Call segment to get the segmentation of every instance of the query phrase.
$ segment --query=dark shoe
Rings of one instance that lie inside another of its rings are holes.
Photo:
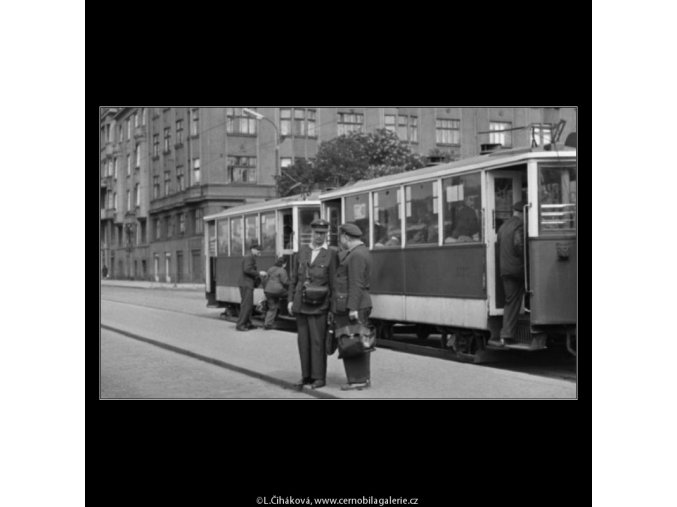
[[[355,390],[360,390],[365,389],[370,387],[370,380],[365,381],[367,382],[359,383],[351,383],[342,385],[341,388],[342,391]]]
[[[248,331],[251,329],[248,327],[244,327],[236,326],[236,330],[239,331]]]
[[[317,389],[325,386],[326,384],[327,383],[323,380],[316,380],[312,382],[311,387],[313,389]]]
[[[304,385],[310,384],[314,382],[313,381],[312,378],[303,378],[293,385],[298,390],[302,390]]]
[[[248,329],[257,329],[257,326],[256,326],[251,323],[248,324]]]

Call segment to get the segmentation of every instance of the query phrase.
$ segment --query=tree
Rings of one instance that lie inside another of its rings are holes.
[[[311,164],[301,158],[291,166],[284,169],[278,180],[278,193],[282,196],[300,192],[308,192],[318,188],[339,187],[351,182],[412,170],[424,166],[423,158],[415,153],[392,132],[385,129],[381,129],[371,133],[353,132],[320,144],[315,161]]]

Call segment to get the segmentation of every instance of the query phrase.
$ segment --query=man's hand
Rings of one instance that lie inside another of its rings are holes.
[[[292,310],[293,306],[293,302],[289,302],[287,307],[288,313],[290,316],[293,315],[293,311]]]

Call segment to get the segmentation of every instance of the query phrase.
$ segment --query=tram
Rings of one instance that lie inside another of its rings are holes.
[[[205,232],[206,257],[205,272],[207,306],[223,308],[226,316],[234,316],[238,313],[241,300],[238,285],[243,259],[250,244],[255,241],[261,245],[261,255],[257,259],[257,267],[261,270],[266,270],[273,265],[277,257],[284,256],[288,257],[299,251],[300,246],[310,243],[312,236],[310,225],[312,221],[320,217],[319,193],[315,192],[233,207],[222,212],[204,217],[206,223]],[[254,304],[258,307],[265,298],[262,287],[254,289]],[[282,301],[280,314],[286,315],[286,303]]]
[[[474,357],[488,348],[543,349],[553,342],[564,344],[575,355],[577,280],[576,151],[570,148],[554,151],[533,148],[500,151],[476,157],[355,183],[320,195],[322,214],[331,224],[331,239],[335,242],[338,225],[347,222],[355,222],[364,233],[362,240],[369,246],[372,256],[371,291],[373,307],[371,316],[381,339],[392,339],[395,326],[412,325],[418,338],[424,340],[433,333],[441,335],[442,346],[464,356]],[[499,340],[504,302],[497,244],[497,232],[502,223],[512,215],[512,205],[524,201],[526,306],[522,306],[515,343],[503,347]]]

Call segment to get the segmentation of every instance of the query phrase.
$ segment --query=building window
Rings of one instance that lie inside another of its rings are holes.
[[[156,240],[160,240],[161,238],[161,224],[160,219],[155,219],[154,222],[155,234],[155,238]]]
[[[135,159],[136,165],[135,163],[135,168],[140,168],[141,164],[141,152],[139,144],[136,144],[135,149]]]
[[[490,141],[488,141],[492,144],[499,144],[505,147],[512,147],[512,136],[510,131],[505,131],[512,128],[512,123],[508,122],[490,122]]]
[[[257,120],[243,113],[242,108],[226,108],[227,121],[226,126],[228,134],[237,134],[256,135],[256,126]],[[253,108],[251,109],[255,111],[257,109]]]
[[[139,127],[140,123],[139,122],[139,115],[136,113],[135,112],[133,116],[134,120],[134,125],[135,127]]]
[[[390,131],[397,133],[396,124],[396,115],[385,115],[385,128]]]
[[[131,174],[131,155],[127,155],[127,163],[126,172],[127,176],[130,176]]]
[[[199,208],[195,209],[194,218],[195,216],[194,230],[196,234],[199,234],[203,232],[203,210]]]
[[[316,110],[307,109],[307,132],[309,137],[316,137]]]
[[[141,117],[142,125],[146,125],[146,108],[141,108]]]
[[[199,109],[195,108],[190,110],[191,130],[190,132],[191,136],[197,136],[199,133]]]
[[[131,210],[131,194],[130,190],[127,190],[126,193],[126,198],[127,196],[126,203],[126,210],[129,211]]]
[[[113,205],[113,209],[117,210],[118,208],[118,201],[117,194],[115,191],[113,194],[113,201],[114,201]]]
[[[159,183],[159,176],[155,175],[153,177],[153,198],[156,199],[159,197],[160,184]]]
[[[460,145],[460,121],[458,120],[436,119],[436,144]]]
[[[256,182],[256,175],[257,159],[256,157],[242,156],[228,156],[227,178],[229,183],[238,182]]]
[[[414,142],[418,142],[418,119],[416,116],[398,115],[385,115],[384,119],[385,121],[385,128],[397,134],[400,139],[404,141]]]
[[[113,192],[110,192],[110,190],[107,194],[107,209],[113,209]]]
[[[316,110],[312,109],[280,109],[280,132],[281,136],[290,136],[288,135],[316,137]]]
[[[173,225],[172,216],[165,217],[166,237],[170,239],[173,235]]]
[[[124,132],[123,127],[124,126],[120,125],[118,127],[118,141],[121,142],[124,140],[123,133]]]
[[[158,158],[159,154],[159,135],[154,133],[153,138],[153,156]]]
[[[193,179],[192,184],[195,185],[199,185],[201,180],[200,160],[199,158],[195,158],[194,160],[193,158]]]
[[[176,144],[180,146],[183,142],[183,120],[182,119],[176,121]]]
[[[179,234],[181,235],[185,234],[185,214],[181,212],[178,216],[179,222]]]
[[[354,131],[360,132],[363,130],[364,116],[363,114],[342,113],[338,113],[338,134],[339,136],[347,134]]]
[[[113,171],[111,175],[109,170],[109,176],[112,176],[117,179],[118,160],[119,159],[115,158],[113,160]]]
[[[181,167],[177,168],[177,191],[182,191],[185,189],[184,184],[184,178],[183,169],[184,168]]]
[[[170,191],[170,173],[171,172],[167,171],[164,174],[164,196],[169,195]]]
[[[111,141],[111,126],[112,125],[108,124],[106,126],[106,142],[110,143]]]
[[[138,221],[140,225],[139,230],[140,230],[139,243],[146,243],[146,219]]]
[[[286,136],[291,135],[291,109],[280,109],[280,132],[281,136]]]
[[[532,126],[532,132],[531,145],[532,147],[543,146],[551,143],[552,131],[552,125],[548,123],[544,124],[536,124]]]
[[[168,127],[164,129],[164,152],[166,153],[170,151],[170,128]]]
[[[140,197],[139,184],[137,183],[134,188],[134,196],[136,208],[140,206]]]
[[[127,130],[127,139],[131,139],[131,120],[129,117],[126,122]]]

